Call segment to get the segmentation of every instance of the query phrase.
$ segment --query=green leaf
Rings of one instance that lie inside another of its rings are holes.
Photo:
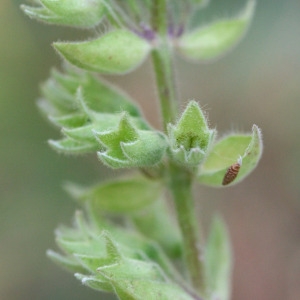
[[[91,255],[82,254],[74,253],[74,255],[79,262],[83,266],[92,273],[97,272],[98,268],[102,267],[106,267],[112,264],[118,263],[122,258],[122,256],[118,247],[114,242],[107,231],[103,230],[101,236],[102,240],[100,240],[101,246],[105,246],[106,251],[101,251],[97,253],[96,251]],[[84,248],[81,249],[84,250]]]
[[[112,213],[131,213],[142,209],[150,205],[160,197],[162,193],[162,186],[161,182],[147,179],[141,176],[136,176],[132,177],[128,177],[107,181],[97,186],[83,192],[80,196],[82,200],[89,202],[93,210],[98,211],[103,213],[107,212]]]
[[[174,300],[195,300],[195,298],[189,294],[176,284],[171,282],[163,282],[148,280],[127,280],[125,279],[121,280],[117,279],[112,279],[112,283],[118,296],[120,300],[145,300],[143,299],[152,300],[156,300],[160,299],[167,300],[171,299]]]
[[[208,299],[230,300],[231,282],[231,274],[232,264],[230,243],[228,235],[225,224],[223,222],[219,217],[215,217],[213,221],[212,227],[210,232],[205,250],[205,261],[204,259],[205,271],[206,283],[207,289],[206,294],[209,295]]]
[[[125,92],[121,90],[109,83],[90,74],[87,74],[87,78],[85,84],[81,85],[82,87],[82,93],[85,103],[89,109],[96,112],[107,113],[119,113],[123,111],[127,112],[132,116],[142,116],[136,104],[133,104],[132,100]]]
[[[104,152],[98,152],[98,156],[102,162],[107,163],[107,159],[118,161],[126,166],[129,163],[121,148],[121,143],[128,142],[133,142],[137,140],[138,134],[136,129],[131,122],[127,113],[122,113],[121,117],[117,128],[108,131],[102,132],[94,132],[96,137],[101,145],[108,150]],[[118,165],[116,166],[108,164],[108,166],[115,167],[119,167]]]
[[[63,128],[62,131],[63,134],[70,138],[78,141],[79,142],[86,142],[98,145],[97,140],[95,136],[95,132],[105,132],[109,131],[114,130],[118,127],[120,119],[120,114],[114,114],[98,113],[93,115],[94,121],[87,124],[89,125],[83,125],[76,128]],[[130,121],[137,127],[146,127],[146,125],[141,118],[131,118],[130,116]],[[146,131],[148,136],[153,131]],[[156,134],[155,136],[157,141],[160,137]],[[166,148],[164,146],[163,150]]]
[[[145,284],[149,287],[148,293],[158,296],[161,290],[163,296],[167,295],[167,290],[176,291],[182,298],[177,299],[190,299],[180,287],[170,281],[175,277],[177,283],[179,281],[177,272],[162,250],[153,242],[134,232],[131,228],[110,223],[103,219],[100,212],[91,211],[86,204],[88,214],[89,222],[86,221],[82,212],[77,212],[75,216],[75,222],[72,228],[61,226],[56,232],[56,242],[65,254],[65,256],[57,255],[62,266],[75,263],[75,271],[80,273],[75,275],[84,284],[98,290],[107,291],[117,290],[129,294],[132,292],[140,297],[143,288]],[[157,291],[153,293],[149,293],[156,287]],[[128,284],[130,280],[132,285]]]
[[[147,166],[151,166],[155,165],[160,162],[164,154],[167,147],[166,141],[163,135],[158,132],[154,131],[147,130],[138,130],[139,138],[133,142],[122,142],[121,147],[125,156],[131,161],[133,165],[144,167]]]
[[[160,254],[154,246],[143,238],[124,228],[102,221],[100,227],[94,225],[96,224],[85,222],[82,212],[77,212],[75,216],[75,225],[72,229],[61,225],[56,231],[56,241],[58,245],[66,254],[71,255],[72,259],[76,258],[76,261],[83,267],[90,272],[95,271],[97,267],[113,264],[123,255],[135,259],[142,257],[141,253],[145,252],[144,257],[152,257],[158,258]],[[116,244],[112,239],[118,239],[118,247],[114,244]],[[97,218],[97,223],[101,217],[98,213]]]
[[[88,115],[107,113],[119,113],[126,110],[130,116],[140,117],[141,113],[130,97],[124,92],[110,84],[104,80],[86,72],[80,71],[74,72],[73,68],[66,68],[66,74],[61,73],[52,69],[51,76],[41,87],[41,91],[44,99],[42,101],[41,108],[44,113],[53,117],[61,117],[67,114],[80,113],[84,113]]]
[[[112,168],[137,167],[151,166],[160,162],[166,150],[167,144],[161,133],[149,130],[139,130],[127,113],[123,113],[121,117],[117,128],[101,132],[94,130],[94,133],[99,142],[106,150],[97,153],[99,158],[103,163]]]
[[[75,112],[78,108],[78,103],[74,100],[74,95],[70,94],[68,90],[67,90],[63,87],[57,85],[56,81],[51,78],[50,77],[41,87],[41,91],[43,98],[47,99],[47,101],[51,103],[57,110],[58,111],[67,114]]]
[[[146,121],[142,118],[137,106],[133,104],[129,96],[102,80],[90,74],[78,70],[74,71],[73,67],[66,67],[66,75],[55,70],[52,70],[52,77],[43,84],[41,90],[42,90],[43,98],[39,100],[38,105],[43,114],[55,125],[62,128],[62,133],[67,137],[57,141],[49,141],[50,145],[56,150],[68,154],[80,154],[99,150],[104,151],[104,146],[99,144],[94,132],[102,132],[113,131],[117,129],[120,123],[120,112],[124,111],[127,116],[129,121],[136,129],[149,130],[150,128]]]
[[[223,179],[229,167],[236,163],[237,161],[241,160],[241,166],[236,178],[230,185],[236,184],[242,180],[254,170],[260,159],[263,150],[262,139],[262,135],[260,129],[255,125],[253,125],[252,134],[233,134],[225,137],[216,143],[209,154],[200,171],[198,176],[199,182],[208,185],[218,187],[222,186]]]
[[[67,130],[68,129],[73,129],[84,126],[87,122],[87,117],[85,114],[81,113],[72,113],[74,114],[69,114],[57,117],[49,115],[49,120],[54,124],[59,127],[63,127]]]
[[[63,64],[63,69],[64,73],[61,72],[54,68],[51,70],[51,74],[50,78],[51,78],[56,82],[57,86],[63,88],[71,94],[73,95],[75,94],[77,90],[79,85],[81,85],[85,82],[85,78],[87,74],[78,70],[74,70],[76,69],[70,66],[72,65]]]
[[[79,263],[87,269],[85,270],[87,270],[92,273],[95,273],[100,266],[103,266],[111,264],[111,262],[110,258],[102,256],[101,257],[99,252],[99,254],[95,253],[93,255],[79,254],[75,253],[72,255],[74,255]]]
[[[134,259],[122,258],[119,262],[105,267],[100,267],[97,271],[101,274],[113,285],[118,296],[122,299],[169,299],[170,296],[175,299],[191,299],[180,287],[175,284],[171,283],[159,266],[155,263],[148,261],[142,261]]]
[[[98,272],[108,279],[111,280],[116,280],[120,281],[127,280],[150,280],[165,281],[165,276],[157,264],[133,259],[124,258],[116,263],[111,265],[98,268]]]
[[[72,255],[74,254],[78,254],[90,256],[95,255],[99,256],[106,257],[106,252],[105,243],[103,239],[103,237],[99,236],[101,237],[91,239],[87,239],[69,240],[64,237],[57,237],[56,241],[59,247],[67,253]]]
[[[110,235],[114,240],[118,242],[119,249],[121,249],[121,252],[124,257],[146,261],[150,260],[159,264],[166,274],[171,278],[175,278],[177,276],[172,263],[168,259],[168,258],[158,245],[152,240],[150,240],[139,234],[131,228],[127,228],[111,224],[107,224],[103,225],[101,223],[99,229],[101,230],[105,229]],[[101,212],[97,211],[90,210],[91,214],[95,215],[94,221],[98,223],[101,216]]]
[[[64,256],[54,251],[50,250],[48,250],[47,253],[47,255],[53,262],[67,270],[73,272],[87,272],[87,269],[85,268],[72,257],[68,256]]]
[[[245,10],[237,17],[230,19],[217,21],[203,28],[198,28],[191,32],[183,35],[179,41],[177,50],[184,58],[195,61],[206,61],[218,58],[219,57],[227,52],[235,46],[241,39],[244,35],[251,21],[254,12],[255,4],[255,0],[249,0]]]
[[[146,58],[151,48],[148,42],[127,30],[113,30],[97,39],[83,42],[63,43],[60,42],[54,43],[54,47],[67,61],[80,68],[90,71],[94,71],[107,74],[123,74],[131,71],[140,65]]]
[[[76,141],[76,140],[68,138],[66,138],[57,141],[51,140],[48,141],[49,145],[55,150],[62,153],[71,154],[80,154],[84,153],[93,152],[99,150],[99,145],[91,143],[85,142]]]
[[[96,138],[93,131],[102,132],[113,129],[118,125],[120,118],[120,116],[116,114],[99,114],[96,116],[100,119],[96,121],[80,127],[74,128],[64,128],[62,129],[62,133],[71,138],[80,141],[84,142],[88,142],[98,144]]]
[[[25,5],[21,5],[22,10],[31,18],[46,22],[52,24],[63,25],[77,27],[87,28],[92,27],[98,24],[102,19],[104,15],[105,11],[105,7],[102,1],[78,0],[65,0],[61,1],[45,0],[40,0],[39,3],[42,6],[38,7],[32,7]]]

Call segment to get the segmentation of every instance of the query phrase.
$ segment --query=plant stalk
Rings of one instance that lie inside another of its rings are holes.
[[[204,274],[202,254],[202,247],[203,243],[195,208],[192,190],[193,180],[193,174],[188,170],[186,170],[179,166],[171,162],[170,165],[170,177],[171,175],[169,186],[172,197],[174,201],[179,227],[180,227],[183,241],[183,253],[188,274],[189,280],[193,288],[203,297],[205,289],[204,284]]]
[[[156,84],[162,117],[164,130],[166,131],[168,123],[175,121],[178,113],[178,96],[175,81],[175,70],[173,62],[173,53],[168,36],[167,0],[154,0],[152,15],[152,28],[156,33],[158,35],[156,48],[152,50],[151,56],[155,77]]]
[[[204,294],[204,289],[203,266],[201,256],[201,237],[199,227],[199,223],[197,220],[193,198],[192,191],[193,173],[189,170],[170,161],[169,176],[169,187],[171,195],[175,204],[178,222],[181,231],[183,242],[183,249],[186,268],[191,285],[202,297]],[[167,131],[167,126],[170,122],[174,124],[179,113],[178,108],[178,95],[175,82],[175,71],[173,61],[173,52],[168,37],[168,27],[167,0],[153,0],[152,23],[152,28],[159,36],[158,46],[152,50],[152,60],[161,112],[165,131]]]

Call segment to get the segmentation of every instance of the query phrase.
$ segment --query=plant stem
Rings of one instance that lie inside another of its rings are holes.
[[[171,162],[170,165],[170,176],[171,176],[169,185],[171,194],[174,201],[177,217],[183,240],[183,252],[189,279],[194,289],[199,292],[202,297],[204,293],[204,288],[203,267],[201,253],[202,240],[194,204],[192,189],[193,175],[189,170],[186,170],[179,166]]]
[[[182,233],[184,258],[189,279],[192,287],[203,296],[204,292],[204,286],[203,269],[200,250],[201,250],[201,242],[199,226],[197,219],[193,200],[192,189],[193,175],[191,171],[170,161],[169,176],[170,176],[169,187],[176,209],[178,222]],[[157,47],[152,52],[152,61],[156,79],[156,83],[163,123],[165,131],[169,122],[175,123],[178,113],[178,99],[175,81],[175,72],[173,62],[173,55],[172,48],[169,43],[167,28],[168,24],[167,5],[167,0],[153,0],[152,23],[152,28],[159,36],[159,41]]]
[[[151,55],[155,77],[162,117],[164,130],[166,131],[168,123],[176,121],[178,111],[177,107],[178,99],[177,91],[175,85],[175,72],[173,62],[173,55],[172,48],[169,43],[167,32],[167,10],[166,12],[167,5],[166,0],[154,0],[152,15],[152,27],[156,32],[159,35],[157,48],[153,50]]]
[[[172,77],[174,76],[171,71],[173,67],[172,64],[172,53],[168,49],[168,45],[161,45],[160,49],[156,49],[152,51],[152,60],[154,68],[154,72],[156,76],[156,84],[158,92],[158,96],[161,110],[162,117],[164,130],[167,131],[167,124],[175,122],[177,115],[177,97],[175,93],[176,91],[174,87],[174,80]]]

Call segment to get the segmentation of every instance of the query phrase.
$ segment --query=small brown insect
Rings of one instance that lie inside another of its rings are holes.
[[[226,172],[223,179],[222,184],[223,185],[227,185],[234,181],[237,176],[241,166],[242,162],[242,158],[240,157],[237,162],[229,167]]]

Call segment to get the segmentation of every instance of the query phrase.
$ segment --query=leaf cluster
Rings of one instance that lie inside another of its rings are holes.
[[[251,21],[255,2],[250,0],[242,13],[232,18],[227,18],[210,23],[203,27],[189,27],[189,18],[209,1],[204,0],[170,1],[67,0],[63,1],[47,0],[33,0],[33,6],[22,5],[22,9],[29,17],[52,24],[94,29],[98,26],[109,26],[105,34],[82,41],[53,43],[54,48],[66,62],[61,71],[52,70],[50,77],[41,87],[42,96],[38,103],[40,110],[50,122],[61,130],[62,139],[49,141],[50,146],[57,151],[68,154],[82,154],[96,152],[99,159],[104,165],[114,169],[138,169],[140,173],[110,180],[91,187],[81,187],[70,183],[65,187],[85,213],[76,212],[73,227],[61,226],[56,232],[56,240],[61,252],[48,251],[49,257],[65,268],[75,273],[76,278],[93,289],[114,293],[122,300],[158,299],[189,300],[198,300],[202,299],[186,280],[181,268],[183,252],[183,239],[165,201],[165,188],[169,183],[172,166],[176,165],[198,183],[214,187],[223,187],[225,182],[230,186],[241,181],[254,170],[262,154],[262,136],[259,127],[253,124],[251,133],[232,133],[217,140],[217,130],[210,127],[205,113],[196,101],[190,101],[177,119],[166,126],[166,131],[158,131],[151,127],[132,98],[95,73],[123,75],[136,69],[149,57],[167,44],[170,55],[175,54],[189,61],[200,63],[217,59],[233,48],[244,35]],[[215,217],[203,253],[205,290],[201,296],[207,299],[229,300],[230,295],[231,251],[227,232],[220,217]],[[152,20],[166,7],[165,31]]]

